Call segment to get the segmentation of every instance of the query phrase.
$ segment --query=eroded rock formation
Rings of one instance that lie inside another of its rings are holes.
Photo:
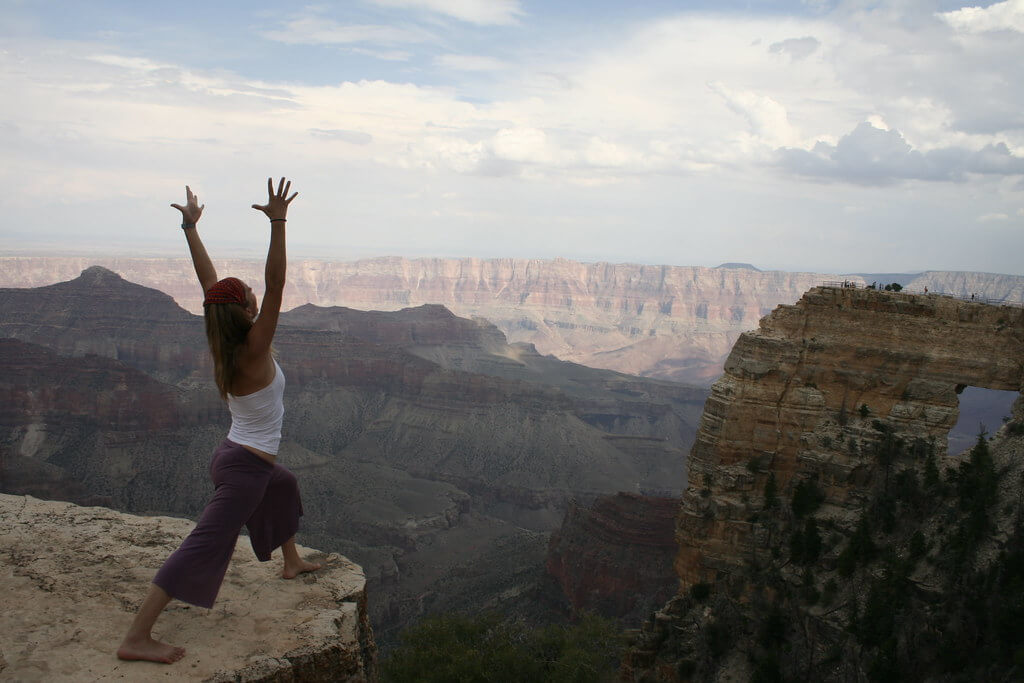
[[[1019,392],[1024,386],[1024,308],[986,305],[943,296],[893,293],[861,289],[819,287],[809,291],[793,306],[782,306],[761,321],[759,330],[742,334],[725,364],[725,375],[713,385],[689,460],[689,474],[678,525],[679,552],[675,564],[684,589],[695,583],[725,579],[749,554],[754,539],[750,511],[764,507],[763,493],[771,476],[781,499],[786,502],[798,482],[811,479],[825,492],[825,504],[840,512],[862,508],[867,495],[863,487],[877,465],[859,445],[872,437],[874,420],[881,420],[906,437],[934,443],[940,456],[945,453],[946,436],[957,419],[957,392],[966,385]]]
[[[325,563],[320,571],[289,582],[279,578],[279,562],[258,563],[245,536],[240,538],[215,608],[208,611],[173,601],[157,623],[157,636],[186,648],[186,658],[172,666],[120,661],[113,654],[139,605],[156,570],[194,526],[189,520],[166,517],[137,517],[98,507],[84,507],[20,496],[0,495],[0,590],[5,604],[0,614],[0,678],[19,681],[138,680],[154,678],[171,681],[375,681],[376,649],[366,610],[365,579],[360,568],[338,554],[325,554],[299,547],[302,555]]]

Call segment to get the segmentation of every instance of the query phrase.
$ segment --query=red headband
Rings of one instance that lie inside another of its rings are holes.
[[[206,292],[203,304],[236,303],[244,306],[247,304],[245,287],[239,279],[233,277],[229,277],[219,281],[209,288]]]

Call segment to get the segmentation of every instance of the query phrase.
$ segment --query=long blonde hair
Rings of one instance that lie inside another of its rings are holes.
[[[214,376],[221,397],[224,401],[231,391],[237,367],[238,351],[244,343],[253,323],[245,307],[236,303],[213,303],[203,306],[207,339],[214,364]]]

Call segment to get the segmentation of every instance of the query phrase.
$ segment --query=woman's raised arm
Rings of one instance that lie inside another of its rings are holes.
[[[204,293],[214,284],[218,281],[216,271],[197,232],[197,224],[206,205],[199,205],[197,196],[193,194],[190,188],[186,185],[186,205],[171,203],[172,207],[178,209],[182,214],[182,227],[188,243],[194,267]]]
[[[251,354],[269,353],[281,308],[286,275],[286,219],[289,205],[298,193],[289,194],[291,182],[282,177],[275,193],[272,178],[267,178],[268,202],[264,205],[253,204],[252,208],[261,211],[269,218],[271,227],[271,239],[265,269],[266,288],[258,317],[247,337],[246,344]]]

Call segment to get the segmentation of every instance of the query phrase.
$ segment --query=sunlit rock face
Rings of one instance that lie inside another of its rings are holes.
[[[889,425],[905,439],[934,443],[940,456],[946,452],[946,434],[958,419],[958,393],[965,385],[1019,392],[1024,384],[1024,308],[990,305],[943,296],[907,294],[858,289],[820,287],[808,291],[795,305],[781,306],[761,321],[759,329],[741,335],[725,364],[725,375],[713,385],[689,460],[689,475],[677,527],[679,550],[674,564],[684,590],[696,583],[727,581],[735,575],[756,541],[750,512],[765,509],[764,494],[769,477],[774,477],[780,501],[786,506],[797,483],[811,478],[825,494],[824,514],[845,527],[867,499],[866,485],[876,473],[878,462],[858,447],[878,436],[876,420]]]

